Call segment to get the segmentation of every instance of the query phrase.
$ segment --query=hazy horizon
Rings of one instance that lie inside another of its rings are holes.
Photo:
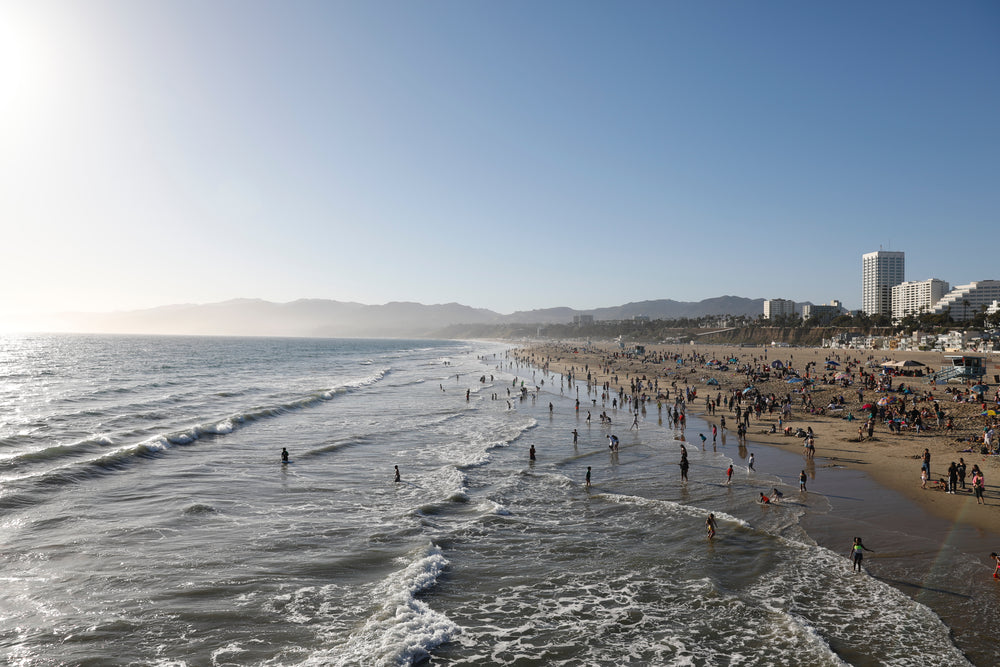
[[[384,3],[152,2],[43,0],[0,4],[0,219],[6,222],[0,271],[0,331],[45,313],[108,313],[254,297],[281,304],[309,297],[359,303],[457,303],[502,313],[564,306],[582,310],[646,300],[696,301],[733,293],[860,307],[862,254],[882,247],[906,252],[906,280],[943,279],[954,285],[995,278],[989,262],[944,239],[989,239],[1000,205],[994,158],[1000,153],[998,4],[984,1],[945,5],[923,2],[805,4],[781,0],[761,5],[694,3]]]

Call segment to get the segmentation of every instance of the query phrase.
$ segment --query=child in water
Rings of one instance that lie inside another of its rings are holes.
[[[855,537],[852,547],[853,565],[853,571],[861,572],[862,570],[863,551],[873,551],[864,546],[860,537]]]

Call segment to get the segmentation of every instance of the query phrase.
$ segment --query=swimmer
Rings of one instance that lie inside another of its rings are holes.
[[[778,502],[783,499],[783,493],[777,489],[773,487],[771,498],[773,498],[774,502]]]
[[[282,450],[281,454],[281,458],[283,463],[288,463],[289,461],[289,453],[288,453],[286,448],[283,447]]]
[[[765,496],[763,492],[760,492],[759,498],[758,502],[761,504],[769,504],[771,503],[770,499],[766,496]]]
[[[398,468],[398,465],[395,465],[394,468],[395,473],[394,476],[394,481],[396,482],[400,482],[401,480],[400,476],[400,472]]]
[[[875,552],[864,546],[860,537],[855,537],[852,547],[853,565],[853,571],[861,572],[862,570],[863,551],[870,551],[873,553]]]
[[[714,514],[710,514],[706,520],[707,535],[709,539],[713,538],[716,534],[717,526]]]

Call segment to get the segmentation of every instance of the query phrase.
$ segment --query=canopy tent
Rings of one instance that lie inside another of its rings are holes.
[[[899,361],[886,363],[882,364],[882,368],[906,369],[910,368],[925,367],[926,365],[918,361],[909,359]]]

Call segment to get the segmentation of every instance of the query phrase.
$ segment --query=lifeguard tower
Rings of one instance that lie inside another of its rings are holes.
[[[986,358],[982,356],[974,356],[963,355],[959,356],[946,356],[945,360],[951,360],[950,364],[942,365],[940,371],[934,375],[935,384],[952,380],[963,382],[970,380],[979,382],[986,376]]]

